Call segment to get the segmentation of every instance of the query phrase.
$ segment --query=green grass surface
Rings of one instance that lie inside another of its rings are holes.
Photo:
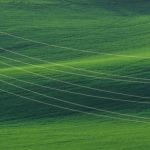
[[[0,47],[14,51],[12,52],[23,54],[35,58],[46,60],[47,62],[38,61],[12,53],[4,50],[0,50],[0,74],[19,79],[27,82],[74,92],[102,97],[106,97],[109,99],[99,98],[95,98],[44,88],[13,79],[8,78],[0,75],[0,80],[49,96],[61,99],[66,101],[115,112],[142,117],[150,117],[149,104],[134,103],[110,100],[110,98],[142,102],[150,102],[148,98],[141,98],[118,94],[112,94],[103,90],[144,97],[150,97],[150,71],[150,31],[150,4],[149,0],[114,0],[30,0],[26,1],[14,0],[0,0],[0,32],[6,32],[26,38],[55,45],[78,49],[76,50],[48,46],[13,37],[3,33],[0,34]],[[0,149],[9,150],[44,150],[51,149],[58,150],[62,149],[75,150],[95,150],[99,149],[106,150],[146,150],[150,148],[149,136],[150,124],[144,123],[132,122],[102,117],[97,117],[61,109],[44,105],[9,94],[4,92],[0,92]],[[41,101],[65,107],[112,117],[120,117],[123,119],[135,119],[136,118],[111,114],[71,105],[35,94],[13,86],[0,81],[0,89]],[[56,81],[60,80],[71,83],[81,85],[75,86]],[[98,54],[79,51],[78,50],[90,51],[100,53]],[[136,119],[140,121],[149,121],[149,119]],[[77,68],[81,70],[74,69],[66,66],[71,66]],[[91,70],[96,72],[85,71],[81,69]],[[134,79],[130,77],[139,78],[146,78],[144,79]],[[90,88],[83,88],[79,86],[86,86]],[[64,66],[55,65],[52,63],[56,63]],[[100,90],[88,89],[95,88]],[[125,57],[127,56],[136,56],[134,57]],[[120,76],[129,76],[128,78]],[[113,55],[106,55],[111,53]]]
[[[20,124],[10,126],[0,127],[1,133],[1,149],[20,149],[24,150],[33,149],[41,150],[54,149],[74,150],[81,149],[93,150],[102,149],[110,150],[117,149],[121,150],[126,149],[130,150],[134,149],[139,150],[143,150],[148,149],[150,145],[149,142],[149,136],[148,132],[150,131],[149,125],[143,125],[131,123],[124,123],[113,121],[101,121],[95,118],[87,117],[84,116],[79,118],[72,118],[58,120],[54,120],[49,122],[40,122]]]

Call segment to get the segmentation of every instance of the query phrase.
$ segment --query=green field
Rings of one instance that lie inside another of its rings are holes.
[[[0,150],[146,150],[150,149],[150,62],[150,0],[28,0],[24,1],[20,0],[0,0]]]

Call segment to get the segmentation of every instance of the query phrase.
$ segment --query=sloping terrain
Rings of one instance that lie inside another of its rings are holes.
[[[99,149],[108,150],[121,150],[126,149],[147,150],[150,146],[149,142],[150,102],[150,37],[150,2],[147,0],[130,0],[125,1],[121,0],[43,0],[30,0],[26,1],[14,0],[0,0],[0,101],[0,118],[1,122],[0,129],[0,149],[13,150],[29,150],[65,149],[72,150],[95,150]]]

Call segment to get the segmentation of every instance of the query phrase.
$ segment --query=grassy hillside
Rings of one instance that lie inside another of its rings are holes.
[[[138,149],[147,150],[150,146],[148,136],[149,138],[150,95],[149,91],[150,85],[150,41],[149,43],[150,35],[150,2],[147,0],[125,0],[54,0],[29,0],[25,1],[15,0],[0,0],[0,90],[0,109],[0,118],[1,122],[0,129],[0,149],[14,150],[43,150],[52,149],[93,150],[100,149],[109,150]],[[78,110],[79,112],[57,108],[60,107]],[[89,115],[82,114],[81,112],[93,113]],[[59,107],[53,107],[45,104],[57,105]],[[46,104],[38,103],[39,101]],[[140,123],[136,121],[144,121]]]

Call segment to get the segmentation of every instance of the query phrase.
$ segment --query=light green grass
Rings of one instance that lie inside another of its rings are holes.
[[[75,150],[79,149],[94,150],[100,149],[111,150],[115,149],[120,150],[126,149],[130,150],[134,149],[139,150],[143,150],[148,149],[150,145],[149,142],[149,133],[148,135],[150,129],[148,125],[129,123],[114,121],[100,121],[99,119],[88,117],[84,117],[76,118],[69,119],[53,120],[46,122],[25,123],[24,125],[20,124],[5,126],[0,127],[1,135],[0,134],[1,140],[1,149],[17,149],[26,150],[30,149],[43,150],[51,149],[60,150],[58,149],[67,150]]]

